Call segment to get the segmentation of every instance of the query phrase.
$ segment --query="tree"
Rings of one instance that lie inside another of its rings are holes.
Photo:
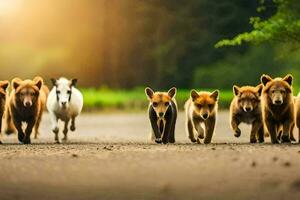
[[[225,39],[218,42],[215,47],[231,46],[235,46],[240,45],[245,42],[249,42],[257,44],[265,42],[280,42],[289,43],[293,47],[300,48],[300,5],[299,0],[274,0],[270,1],[260,0],[260,5],[257,9],[258,12],[266,12],[270,9],[276,8],[276,11],[271,16],[264,19],[260,17],[251,17],[250,22],[253,26],[253,30],[249,32],[246,32],[239,34],[232,39]]]

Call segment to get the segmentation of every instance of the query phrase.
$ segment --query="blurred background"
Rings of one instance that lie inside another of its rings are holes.
[[[264,19],[273,15],[278,11],[272,0],[268,2],[269,7],[263,12],[256,12],[261,1],[229,0],[162,0],[21,0],[0,0],[0,79],[11,79],[16,76],[25,79],[40,75],[45,78],[46,82],[50,87],[49,78],[64,76],[70,78],[75,77],[79,79],[78,85],[83,91],[85,98],[85,110],[97,109],[102,110],[133,110],[146,109],[147,101],[143,91],[144,86],[150,86],[157,90],[166,90],[170,87],[175,86],[179,89],[177,98],[181,106],[188,96],[191,88],[212,90],[216,88],[221,90],[221,108],[227,108],[232,96],[232,85],[258,85],[260,74],[265,73],[274,76],[281,76],[291,72],[296,77],[295,84],[296,89],[300,82],[299,75],[300,55],[298,48],[291,50],[285,45],[278,43],[248,44],[232,47],[215,48],[216,43],[225,38],[232,38],[239,33],[252,30],[252,26],[249,22],[249,17],[258,16]]]

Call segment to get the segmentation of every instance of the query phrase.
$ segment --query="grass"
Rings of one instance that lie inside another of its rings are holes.
[[[147,108],[148,102],[144,92],[144,88],[138,88],[130,90],[113,90],[106,88],[94,89],[96,88],[90,88],[86,89],[80,89],[83,93],[84,99],[84,108],[86,111],[97,110],[120,110],[133,111],[144,110]],[[232,100],[233,95],[231,90],[221,90],[219,104],[219,108],[224,109],[229,108],[230,101]],[[179,109],[182,110],[184,103],[189,97],[190,91],[183,89],[179,89],[177,92],[176,98],[178,105]],[[214,91],[209,89],[205,89],[208,91]]]

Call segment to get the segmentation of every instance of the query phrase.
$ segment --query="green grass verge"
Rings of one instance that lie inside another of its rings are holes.
[[[148,102],[144,92],[144,88],[138,88],[131,90],[113,90],[105,88],[98,89],[92,88],[87,89],[81,89],[84,97],[84,110],[88,111],[95,110],[119,110],[134,111],[143,110],[147,108]],[[224,109],[229,108],[230,102],[232,99],[233,95],[231,90],[221,90],[219,104],[219,108]],[[189,97],[190,91],[188,90],[179,89],[177,92],[176,98],[178,106],[181,111],[185,102]],[[214,91],[211,89],[206,89],[206,91]]]

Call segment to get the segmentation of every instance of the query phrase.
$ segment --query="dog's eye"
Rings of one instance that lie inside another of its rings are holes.
[[[165,106],[169,106],[169,102],[167,102],[166,101]]]
[[[200,110],[202,107],[202,105],[200,104],[196,104],[196,105]]]
[[[241,102],[245,101],[245,98],[239,98],[238,101]]]
[[[57,94],[60,94],[60,91],[56,91]]]
[[[36,94],[32,92],[32,93],[29,94],[32,96],[34,96]]]
[[[213,108],[213,104],[209,104],[208,106],[210,109]]]
[[[67,94],[71,94],[71,90],[69,90],[68,89]]]
[[[282,90],[281,93],[282,94],[284,94],[286,92]]]
[[[154,102],[152,103],[153,107],[157,107],[158,105],[158,103],[156,102]]]

